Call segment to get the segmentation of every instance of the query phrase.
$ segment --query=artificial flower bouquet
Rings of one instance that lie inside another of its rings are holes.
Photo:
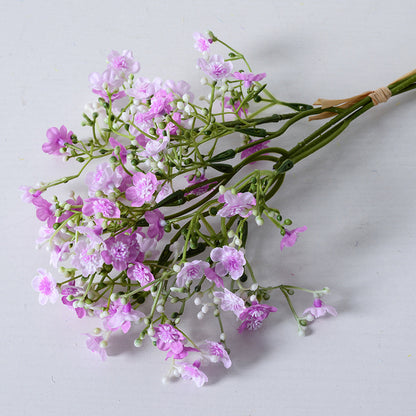
[[[320,100],[317,107],[300,103],[287,103],[276,98],[266,87],[266,73],[254,73],[243,55],[210,32],[206,35],[194,34],[195,47],[201,54],[197,64],[203,75],[201,82],[207,89],[207,95],[196,101],[187,82],[137,77],[140,68],[131,51],[110,52],[104,72],[91,74],[88,79],[97,100],[86,106],[82,124],[90,130],[81,137],[65,126],[49,128],[42,151],[79,166],[73,175],[28,187],[22,187],[24,200],[35,207],[37,218],[43,222],[37,243],[50,249],[50,263],[59,273],[40,268],[31,283],[42,305],[59,300],[73,311],[75,318],[95,317],[101,324],[86,337],[87,347],[104,359],[113,334],[117,331],[136,333],[135,347],[151,341],[172,363],[168,376],[193,380],[199,387],[208,381],[203,368],[210,363],[221,363],[226,369],[232,365],[223,320],[224,314],[236,315],[233,331],[253,331],[259,328],[270,315],[278,312],[277,307],[269,303],[271,292],[278,291],[293,314],[299,334],[303,335],[309,324],[325,314],[336,315],[336,309],[324,302],[328,288],[317,290],[284,284],[265,286],[250,265],[250,253],[245,251],[249,232],[266,221],[276,227],[280,250],[288,250],[306,230],[306,226],[296,226],[270,202],[283,183],[286,174],[299,162],[336,138],[352,121],[377,104],[416,87],[416,76],[414,71],[386,87],[344,100]],[[288,150],[275,143],[293,124],[305,119],[330,118]],[[212,318],[218,322],[218,332],[206,334],[202,339],[194,339],[192,325],[182,326],[183,317],[188,314],[198,320]],[[71,191],[65,199],[54,194],[54,188],[79,180],[85,191],[78,195]],[[311,294],[311,302],[301,314],[296,311],[291,300],[296,291],[305,291]],[[211,50],[219,46],[227,52],[223,57]],[[275,108],[288,110],[277,113]]]

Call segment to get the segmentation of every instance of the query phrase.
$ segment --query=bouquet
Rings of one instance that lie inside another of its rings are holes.
[[[253,269],[246,247],[249,231],[267,222],[276,227],[278,244],[281,250],[289,250],[308,228],[295,224],[271,202],[283,183],[286,175],[299,162],[331,142],[355,119],[378,104],[416,87],[416,72],[412,72],[384,87],[342,100],[318,100],[315,104],[289,103],[276,98],[267,88],[265,73],[253,72],[245,56],[211,33],[194,35],[195,47],[202,55],[197,62],[208,95],[196,100],[188,82],[139,77],[140,65],[129,50],[109,52],[106,70],[90,74],[89,81],[96,100],[86,106],[82,124],[89,129],[82,137],[65,126],[48,128],[42,151],[78,166],[72,175],[22,188],[24,200],[35,207],[37,217],[42,223],[37,244],[50,250],[50,264],[57,272],[40,268],[32,281],[32,288],[38,292],[40,305],[61,301],[77,318],[94,317],[101,322],[86,338],[86,346],[105,360],[112,335],[117,331],[137,333],[134,343],[137,348],[150,341],[172,364],[166,378],[177,377],[194,381],[199,388],[208,381],[203,367],[217,362],[227,368],[231,366],[231,351],[227,342],[224,315],[236,315],[232,331],[256,331],[278,308],[270,302],[272,292],[278,292],[293,314],[299,335],[303,335],[313,321],[327,314],[336,316],[336,309],[325,302],[329,288],[313,289],[284,284],[264,285]],[[278,146],[278,139],[297,122],[303,120],[329,119],[289,149]],[[218,331],[197,339],[193,336],[192,324],[182,324],[186,316],[198,320],[212,318],[218,322]],[[295,310],[291,299],[299,290],[311,295],[310,303],[301,313]],[[63,196],[54,190],[75,181],[82,191]],[[213,47],[225,49],[225,55],[218,55]]]

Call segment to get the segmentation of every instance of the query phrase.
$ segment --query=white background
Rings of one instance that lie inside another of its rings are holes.
[[[209,373],[210,381],[202,390],[185,381],[162,386],[160,379],[169,368],[162,353],[148,345],[139,350],[131,346],[135,333],[116,339],[105,364],[86,349],[84,333],[94,329],[94,321],[77,319],[64,305],[40,305],[30,283],[38,267],[48,267],[47,253],[33,249],[39,224],[32,207],[20,202],[18,186],[52,178],[70,171],[60,161],[40,152],[47,128],[64,124],[81,136],[80,122],[84,104],[93,98],[88,86],[88,73],[104,70],[106,55],[112,50],[131,49],[142,65],[141,76],[188,80],[198,96],[203,92],[195,66],[198,54],[193,48],[192,32],[210,30],[245,54],[256,72],[267,72],[268,87],[285,101],[313,102],[318,97],[341,98],[386,85],[415,67],[415,1],[368,0],[184,1],[11,1],[0,2],[1,116],[1,207],[2,313],[0,414],[5,415],[104,415],[117,414],[166,415],[373,415],[416,415],[415,257],[416,227],[415,206],[416,92],[406,93],[368,112],[345,131],[340,138],[292,170],[274,203],[285,215],[291,217],[297,226],[309,226],[296,246],[281,253],[278,247],[279,235],[272,227],[253,227],[247,253],[260,280],[318,288],[329,286],[332,291],[326,300],[339,310],[339,316],[314,323],[311,335],[300,339],[283,299],[276,294],[271,300],[279,309],[257,333],[236,334],[233,321],[227,323],[233,363],[229,372],[218,367]],[[288,132],[286,142],[294,144],[320,123],[303,123]],[[297,296],[295,303],[300,311],[311,303],[311,297]]]

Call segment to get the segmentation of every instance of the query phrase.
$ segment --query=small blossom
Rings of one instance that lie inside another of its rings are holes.
[[[297,228],[293,230],[286,230],[285,229],[286,233],[283,237],[280,244],[280,248],[282,251],[284,247],[291,247],[296,243],[298,234],[302,232],[306,231],[307,227],[303,226],[304,227]]]
[[[242,332],[246,329],[251,330],[255,330],[259,328],[271,312],[276,312],[278,308],[271,306],[262,304],[254,303],[253,305],[247,308],[240,314],[239,319],[243,321],[239,328],[238,327],[238,332]]]
[[[37,197],[32,199],[32,203],[37,207],[36,211],[36,215],[39,220],[42,221],[46,221],[49,228],[52,228],[57,218],[56,218],[54,210],[52,208],[52,204],[40,196]]]
[[[113,331],[121,329],[123,333],[127,333],[131,326],[131,322],[135,322],[144,317],[145,315],[141,312],[137,310],[133,310],[130,302],[124,305],[122,304],[120,300],[116,300],[116,301],[112,303],[109,309],[109,314],[105,319],[104,317],[103,325],[106,330]]]
[[[271,141],[263,141],[250,147],[246,149],[241,152],[241,159],[244,159],[260,150],[267,149],[270,142]],[[250,143],[254,141],[252,140],[250,140]]]
[[[119,76],[126,77],[131,74],[136,73],[140,70],[140,64],[133,59],[133,53],[129,50],[123,50],[121,54],[113,50],[108,56],[109,67],[115,71]]]
[[[221,277],[217,275],[213,269],[208,267],[209,268],[206,268],[204,272],[207,279],[210,281],[214,282],[214,283],[218,288],[222,288],[224,287],[224,283],[222,278]]]
[[[186,380],[190,380],[194,381],[197,387],[201,387],[208,381],[208,377],[199,368],[200,365],[199,362],[194,362],[193,364],[185,362],[181,362],[176,366],[182,378]]]
[[[127,274],[128,278],[132,280],[139,281],[139,282],[141,286],[145,286],[151,282],[155,280],[153,275],[151,272],[149,267],[139,262],[137,262],[127,269]],[[145,291],[149,291],[151,287],[150,286],[143,289]]]
[[[325,315],[328,313],[333,316],[337,316],[337,312],[335,308],[333,306],[327,305],[319,298],[315,298],[317,299],[314,299],[313,306],[304,310],[303,315],[306,316],[310,314],[314,318],[316,319]]]
[[[132,88],[126,90],[127,95],[139,100],[146,100],[152,96],[157,90],[155,83],[145,78],[138,77],[136,80]]]
[[[98,353],[103,361],[105,361],[107,357],[107,354],[106,349],[101,346],[101,342],[105,340],[104,339],[103,336],[93,336],[89,334],[85,334],[88,338],[86,342],[87,347],[90,351]]]
[[[224,287],[223,292],[214,292],[214,296],[219,299],[220,299],[221,303],[221,309],[224,311],[232,311],[236,316],[240,316],[240,315],[245,309],[244,300],[230,291]]]
[[[111,237],[105,240],[105,245],[106,249],[101,254],[106,264],[112,264],[115,269],[119,271],[125,270],[128,264],[135,261],[139,254],[136,245],[135,237],[129,236],[125,234],[120,234],[115,237]]]
[[[226,369],[230,368],[232,364],[231,360],[227,352],[224,347],[221,343],[213,342],[214,341],[205,340],[203,344],[199,345],[199,348],[202,354],[208,358],[212,362],[216,362],[221,361]]]
[[[84,293],[83,292],[81,288],[75,286],[75,281],[70,281],[67,285],[63,285],[61,288],[61,295],[62,295],[61,299],[62,303],[75,311],[77,315],[80,319],[86,316],[86,310],[83,308],[78,307],[74,308],[73,303],[74,305],[75,300],[70,300],[69,301],[68,296],[72,295],[74,297]]]
[[[120,218],[120,211],[114,202],[109,200],[105,198],[89,198],[84,201],[84,205],[82,209],[82,213],[87,216],[93,216],[99,213],[108,218]],[[95,221],[101,225],[103,219],[99,219]]]
[[[214,80],[218,80],[227,77],[230,73],[232,71],[233,67],[231,62],[224,62],[224,58],[219,55],[212,55],[208,61],[201,58],[198,60],[198,64],[201,70],[204,72]]]
[[[125,191],[126,199],[132,202],[132,207],[140,207],[145,203],[151,201],[153,196],[157,188],[158,184],[156,177],[153,173],[149,172],[145,174],[141,172],[138,172],[133,175],[133,186],[130,187]]]
[[[22,192],[21,197],[22,200],[27,203],[32,203],[34,198],[38,197],[41,193],[41,191],[36,191],[32,193],[31,190],[33,188],[26,186],[22,186],[18,189]]]
[[[176,283],[178,287],[183,287],[187,283],[193,280],[198,280],[202,278],[204,274],[204,270],[210,266],[207,262],[199,260],[193,260],[195,261],[185,263],[181,271],[177,274],[177,278]]]
[[[221,278],[227,274],[229,274],[232,279],[236,280],[242,276],[244,272],[244,267],[243,267],[246,263],[243,250],[237,250],[233,247],[226,246],[222,247],[217,247],[212,250],[210,254],[211,259],[215,262],[218,262],[215,266],[215,271]]]
[[[161,324],[153,329],[155,329],[156,346],[159,350],[164,351],[171,351],[175,354],[179,354],[183,351],[185,338],[180,331],[179,331],[171,325],[167,324]]]
[[[126,164],[127,156],[127,151],[125,147],[119,142],[115,139],[111,137],[109,139],[109,144],[114,148],[116,148],[118,146],[120,148],[119,157],[122,163],[125,164]],[[113,156],[117,157],[118,156],[114,153],[113,152]]]
[[[111,193],[113,189],[119,186],[121,182],[122,178],[118,173],[114,171],[108,163],[103,163],[97,166],[95,172],[88,172],[86,176],[86,183],[89,189],[89,196],[94,198],[96,191],[101,191],[107,195]]]
[[[252,193],[248,192],[233,194],[229,189],[217,199],[220,203],[224,202],[224,206],[218,211],[218,215],[222,217],[231,217],[235,215],[238,215],[245,218],[251,215],[252,213],[251,209],[256,205],[256,200]]]
[[[42,145],[42,150],[46,153],[56,155],[63,155],[60,151],[67,143],[72,144],[72,135],[73,135],[72,131],[67,131],[66,126],[61,126],[60,129],[53,127],[47,130],[46,134],[48,141]]]
[[[156,209],[151,211],[146,211],[144,215],[147,222],[148,222],[149,226],[147,234],[149,238],[156,238],[158,242],[161,240],[164,234],[164,228],[163,224],[165,224],[163,215],[159,209]]]
[[[48,302],[55,303],[59,298],[59,293],[57,289],[56,283],[51,274],[43,269],[38,269],[38,275],[33,278],[32,283],[32,288],[38,292],[39,292],[39,304],[44,305]]]
[[[245,88],[249,88],[253,83],[253,82],[257,82],[260,81],[266,77],[265,73],[256,74],[248,73],[235,72],[231,75],[235,78],[244,81],[243,85],[244,85]]]
[[[96,250],[96,243],[88,239],[82,238],[75,245],[72,250],[73,254],[72,265],[78,269],[85,278],[96,272],[103,266],[104,260],[101,254],[100,250]]]
[[[195,39],[194,47],[201,52],[208,52],[211,44],[212,40],[205,37],[200,33],[197,32],[193,34],[194,41]]]
[[[89,81],[92,88],[92,92],[99,95],[107,101],[109,100],[107,90],[111,93],[117,91],[125,81],[118,76],[117,72],[110,68],[106,70],[101,74],[96,72],[89,75]],[[122,91],[112,95],[113,100],[120,98],[126,95],[124,91]]]

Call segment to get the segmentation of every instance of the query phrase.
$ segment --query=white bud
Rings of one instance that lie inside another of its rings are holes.
[[[186,105],[184,109],[184,113],[185,112],[190,115],[192,111],[192,107],[190,105]]]
[[[153,336],[155,335],[155,332],[153,328],[151,327],[147,330],[147,334],[152,337]]]
[[[255,219],[256,222],[258,226],[262,226],[264,224],[264,220],[260,217],[258,215]]]
[[[242,245],[242,241],[238,238],[235,238],[234,241],[235,245],[240,246]]]
[[[208,82],[207,78],[205,77],[201,77],[200,81],[201,85],[206,85]]]
[[[305,317],[305,319],[309,322],[315,321],[313,320],[315,319],[312,314],[308,313]]]
[[[180,272],[181,268],[179,265],[175,264],[173,267],[173,271],[177,273]]]
[[[209,311],[209,306],[206,304],[202,306],[201,311],[202,312],[205,314]]]
[[[221,341],[225,341],[226,337],[225,333],[221,333],[220,335],[220,339]]]
[[[257,298],[254,294],[250,296],[250,302],[256,302],[257,300]]]
[[[302,337],[305,336],[305,329],[303,327],[299,326],[298,331],[298,336]]]
[[[185,105],[184,104],[182,101],[178,101],[176,105],[177,107],[177,109],[182,110],[183,110]]]
[[[202,320],[204,318],[204,314],[201,310],[201,312],[198,312],[197,317],[198,320]]]
[[[229,230],[227,234],[227,235],[229,238],[233,238],[235,236],[235,232],[233,230]]]
[[[188,94],[184,94],[182,97],[183,101],[187,103],[189,102],[190,96]]]
[[[199,297],[195,297],[194,302],[195,305],[198,306],[201,304],[201,299]]]
[[[142,340],[138,339],[135,339],[134,342],[134,346],[138,348],[142,346]]]
[[[156,307],[156,311],[159,313],[163,313],[164,312],[164,308],[163,305],[159,305]]]
[[[216,297],[213,298],[213,303],[218,305],[221,304],[221,299]]]
[[[221,185],[218,190],[218,191],[220,194],[224,194],[226,192],[226,188],[222,185]]]
[[[99,327],[95,328],[93,332],[95,335],[99,335],[101,332],[102,331],[101,328],[97,328]]]
[[[102,340],[99,345],[101,349],[102,348],[107,348],[108,346],[108,342],[104,340]]]
[[[100,318],[102,319],[107,317],[109,315],[108,311],[102,311],[100,314]]]

